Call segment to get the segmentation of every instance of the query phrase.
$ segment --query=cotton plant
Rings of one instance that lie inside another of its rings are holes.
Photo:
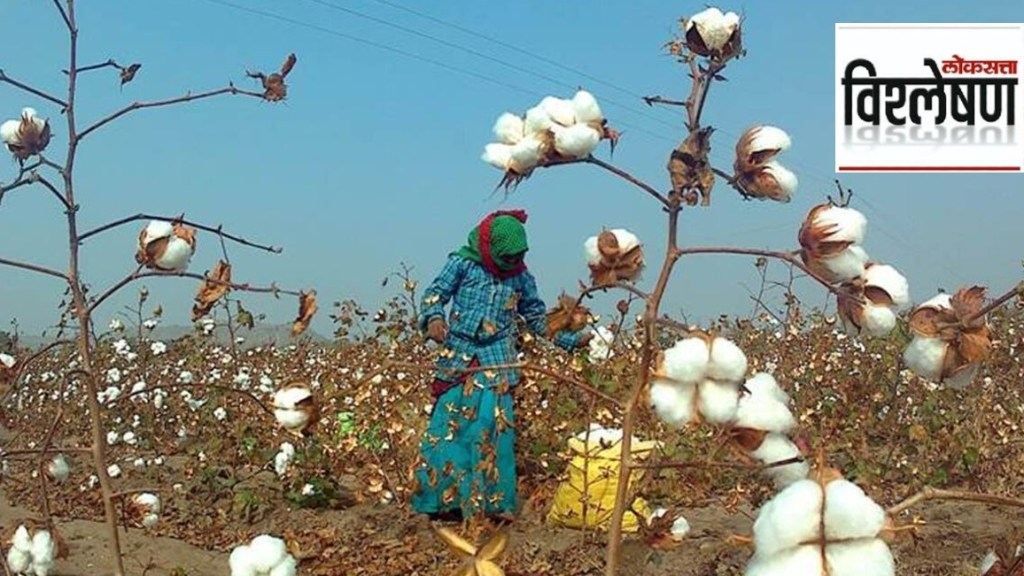
[[[588,158],[602,139],[609,139],[614,142],[619,134],[609,127],[596,98],[587,90],[580,90],[570,99],[546,96],[522,116],[507,111],[499,116],[491,129],[497,141],[485,146],[481,159],[504,172],[506,181],[512,182],[529,176],[536,167],[546,165],[552,162],[577,160]]]
[[[798,186],[798,177],[777,160],[776,156],[791,147],[791,137],[780,128],[768,125],[758,125],[747,130],[741,135],[735,147],[734,174],[735,185],[748,197],[764,200],[768,199],[783,203],[789,203]]]
[[[22,111],[20,118],[5,121],[0,126],[0,139],[15,158],[23,162],[33,155],[41,154],[49,144],[51,137],[51,132],[48,120],[39,117],[36,110],[30,107],[24,107]]]
[[[584,243],[584,251],[593,286],[606,286],[620,281],[631,282],[638,280],[644,267],[644,257],[642,245],[635,234],[625,229],[618,228],[604,230],[598,235],[589,237]]]
[[[159,220],[153,220],[140,233],[135,258],[137,263],[158,271],[171,272],[180,272],[186,270],[195,252],[197,243],[194,229],[186,226],[179,222],[170,222]]]
[[[978,314],[982,308],[985,288],[977,286],[961,289],[952,295],[944,293],[938,294],[914,309],[909,318],[909,326],[913,337],[903,354],[904,363],[913,372],[923,378],[952,389],[962,389],[969,385],[976,375],[981,364],[991,353],[992,345],[989,325],[986,317]]]
[[[229,557],[230,576],[295,576],[297,567],[297,560],[289,553],[284,540],[267,534],[262,534],[254,538],[247,544],[243,544],[234,548]]]
[[[703,419],[714,424],[726,424],[735,417],[739,402],[739,391],[747,370],[748,363],[746,355],[734,342],[725,338],[698,331],[694,335],[678,341],[670,348],[660,353],[658,367],[650,388],[650,401],[657,415],[669,425],[680,426]]]
[[[58,553],[58,547],[50,531],[46,529],[37,529],[32,532],[23,524],[18,526],[11,540],[7,555],[7,567],[12,574],[21,575],[47,576],[53,572],[55,563]]]
[[[755,550],[746,567],[745,576],[895,576],[895,563],[887,542],[893,532],[892,524],[885,511],[854,483],[847,480],[835,469],[819,468],[812,473],[812,477],[795,482],[784,489],[761,507],[753,527],[753,542]]]

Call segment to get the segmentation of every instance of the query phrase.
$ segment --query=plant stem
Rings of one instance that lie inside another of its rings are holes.
[[[970,322],[981,318],[1002,306],[1008,301],[1024,292],[1024,282],[1023,280],[984,307],[964,320],[966,322]]]
[[[916,494],[891,507],[886,511],[889,515],[894,516],[925,500],[938,499],[969,501],[997,505],[1024,508],[1024,500],[996,495],[939,489],[927,486]]]
[[[282,248],[257,244],[240,237],[224,232],[222,226],[214,227],[198,223],[181,218],[174,218],[140,213],[119,219],[88,231],[80,235],[80,241],[82,242],[91,237],[106,231],[132,222],[144,220],[153,220],[169,222],[177,222],[218,235],[222,240],[227,239],[242,245],[274,253],[282,253]]]

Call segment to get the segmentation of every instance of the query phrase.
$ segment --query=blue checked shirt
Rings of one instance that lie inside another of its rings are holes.
[[[432,319],[445,317],[444,307],[451,301],[448,334],[436,364],[438,369],[436,377],[449,382],[459,376],[458,371],[465,368],[475,356],[482,367],[515,363],[518,353],[516,316],[521,315],[530,331],[537,336],[545,336],[547,307],[539,296],[534,276],[528,271],[504,280],[491,275],[483,266],[452,253],[434,281],[426,288],[423,296],[420,329],[424,330]],[[513,387],[518,383],[518,370],[503,370],[478,373],[492,384],[500,377]],[[563,331],[554,336],[554,343],[567,351],[577,347],[582,334]]]

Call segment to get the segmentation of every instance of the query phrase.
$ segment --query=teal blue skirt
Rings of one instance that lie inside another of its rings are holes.
[[[436,399],[429,425],[420,444],[420,462],[415,472],[416,477],[411,503],[415,511],[426,514],[460,511],[465,518],[475,514],[514,514],[517,506],[513,398],[508,383],[498,384],[499,378],[489,378],[482,372],[469,377],[466,384],[457,385],[443,393]]]

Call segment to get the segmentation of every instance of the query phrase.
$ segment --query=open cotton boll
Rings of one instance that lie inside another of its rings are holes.
[[[861,319],[862,331],[873,337],[883,337],[890,333],[895,327],[897,322],[897,315],[889,306],[868,304],[863,308],[863,315]]]
[[[31,566],[31,555],[29,551],[22,550],[16,547],[12,546],[8,549],[7,558],[7,566],[12,574],[18,574],[27,573]]]
[[[168,237],[173,234],[173,226],[170,222],[164,221],[156,220],[150,222],[145,229],[144,233],[140,239],[140,248],[144,247],[155,240]]]
[[[927,307],[936,308],[951,309],[952,305],[951,302],[952,294],[948,293],[939,293],[921,304],[917,308],[922,308]]]
[[[785,151],[791,147],[791,138],[785,131],[777,127],[768,125],[762,125],[752,132],[752,137],[749,141],[746,152],[749,154],[772,150]]]
[[[20,145],[19,129],[21,124],[20,120],[9,120],[0,124],[0,139],[6,144],[16,146]]]
[[[596,265],[600,263],[602,259],[602,256],[598,247],[598,236],[590,236],[584,243],[584,251],[586,260],[588,265]]]
[[[575,124],[568,127],[555,126],[553,130],[555,136],[554,147],[559,153],[565,156],[579,159],[588,157],[600,142],[601,135],[593,128],[585,124]]]
[[[283,560],[270,570],[268,576],[295,576],[297,567],[297,561],[291,555],[287,555]]]
[[[230,576],[257,576],[258,572],[253,566],[250,560],[250,549],[248,545],[240,545],[233,549],[229,557]]]
[[[852,245],[834,256],[821,259],[820,264],[825,270],[826,279],[835,282],[845,282],[864,275],[869,257],[865,250],[861,246]]]
[[[519,142],[525,136],[525,123],[523,118],[509,112],[504,112],[496,121],[492,129],[494,134],[502,144],[513,145]]]
[[[822,507],[822,494],[820,485],[814,480],[803,479],[791,485],[777,494],[761,507],[753,526],[753,536],[755,547],[759,555],[771,556],[786,549],[792,548],[803,542],[819,539],[820,533],[820,518]]]
[[[252,540],[249,546],[249,560],[254,569],[259,573],[264,573],[268,572],[283,561],[288,555],[287,549],[284,540],[265,534],[256,537]]]
[[[798,187],[799,182],[796,174],[785,167],[777,161],[773,160],[766,163],[763,169],[765,173],[769,175],[776,181],[778,190],[780,194],[780,200],[784,198],[786,199],[794,193]]]
[[[48,466],[48,474],[59,483],[65,482],[69,476],[70,472],[70,468],[63,454],[59,454],[51,460]]]
[[[869,287],[875,287],[883,289],[892,301],[892,305],[898,308],[902,308],[908,304],[910,299],[909,292],[909,285],[907,279],[892,266],[881,264],[872,264],[867,266],[864,275],[865,285]]]
[[[769,464],[788,460],[802,455],[797,447],[786,435],[775,433],[768,433],[757,450],[751,452],[751,456],[765,464]],[[806,479],[810,469],[809,464],[803,460],[789,464],[776,466],[765,469],[765,473],[773,479],[777,488],[785,488],[795,483]]]
[[[537,166],[543,156],[543,152],[544,144],[536,137],[532,135],[525,138],[512,147],[511,154],[511,161],[510,168],[519,174],[523,174]]]
[[[708,379],[702,382],[699,387],[699,410],[706,420],[715,424],[724,424],[733,420],[737,411],[739,396],[738,384],[730,382],[722,382]]]
[[[15,533],[11,540],[11,547],[27,553],[30,553],[32,549],[32,538],[27,529],[24,525],[19,525],[15,532]]]
[[[547,96],[542,99],[538,106],[544,109],[552,121],[563,126],[572,126],[575,122],[575,111],[572,101],[551,96]]]
[[[680,382],[696,384],[704,379],[710,362],[710,351],[705,340],[695,337],[690,337],[678,341],[670,348],[664,351],[661,369],[666,376]]]
[[[650,392],[650,401],[658,417],[664,422],[673,426],[680,426],[690,422],[693,416],[696,387],[691,384],[678,384],[661,380],[656,380],[651,383]]]
[[[624,228],[616,228],[609,231],[615,236],[620,254],[621,253],[629,252],[641,244],[637,235]]]
[[[528,110],[525,117],[524,124],[524,137],[543,132],[552,128],[554,122],[546,109],[538,105]]]
[[[40,568],[44,568],[43,575],[45,575],[45,570],[52,566],[54,561],[56,552],[55,543],[52,536],[48,530],[43,529],[36,531],[32,538],[31,554],[33,566],[36,570],[36,575],[40,574]]]
[[[862,213],[852,208],[837,206],[830,206],[818,212],[814,220],[814,226],[826,230],[830,230],[827,237],[828,241],[837,242],[850,242],[856,245],[863,244],[867,229],[867,219]]]
[[[941,375],[944,360],[948,344],[939,338],[915,336],[903,352],[903,363],[913,372],[919,376],[929,380],[938,381]]]
[[[281,426],[289,430],[303,429],[311,420],[311,412],[304,407],[313,404],[312,391],[306,386],[293,386],[282,389],[275,393],[273,401],[275,418]]]
[[[175,235],[169,240],[164,254],[156,259],[156,265],[165,270],[178,271],[183,270],[187,267],[194,252],[194,247],[186,240]]]
[[[747,566],[744,576],[819,576],[824,574],[820,549],[813,545],[805,545],[785,550],[769,556],[756,553]]]
[[[745,388],[753,395],[765,394],[770,396],[779,402],[789,405],[790,397],[779,385],[776,379],[770,373],[764,372],[758,372],[746,380],[744,384]]]
[[[595,97],[589,92],[585,90],[579,90],[573,97],[571,102],[574,110],[575,121],[582,124],[593,123],[601,123],[604,119],[603,114]]]
[[[895,576],[895,564],[892,554],[885,542],[879,539],[869,539],[849,542],[827,544],[825,548],[826,559],[830,576]]]
[[[512,145],[501,143],[490,143],[485,146],[484,151],[481,156],[482,160],[495,167],[502,170],[508,170],[512,160]]]
[[[836,479],[825,485],[825,510],[824,515],[826,540],[843,540],[876,537],[884,525],[886,517],[884,510],[868,496],[859,486],[845,479]]]
[[[708,368],[708,377],[718,380],[732,382],[739,382],[744,378],[748,364],[747,358],[742,350],[733,341],[717,336],[712,342],[710,353],[710,362]]]
[[[706,47],[712,51],[721,50],[726,44],[734,33],[739,22],[738,15],[731,12],[727,15],[722,13],[718,8],[710,7],[693,16],[689,21],[690,25],[695,26]]]

